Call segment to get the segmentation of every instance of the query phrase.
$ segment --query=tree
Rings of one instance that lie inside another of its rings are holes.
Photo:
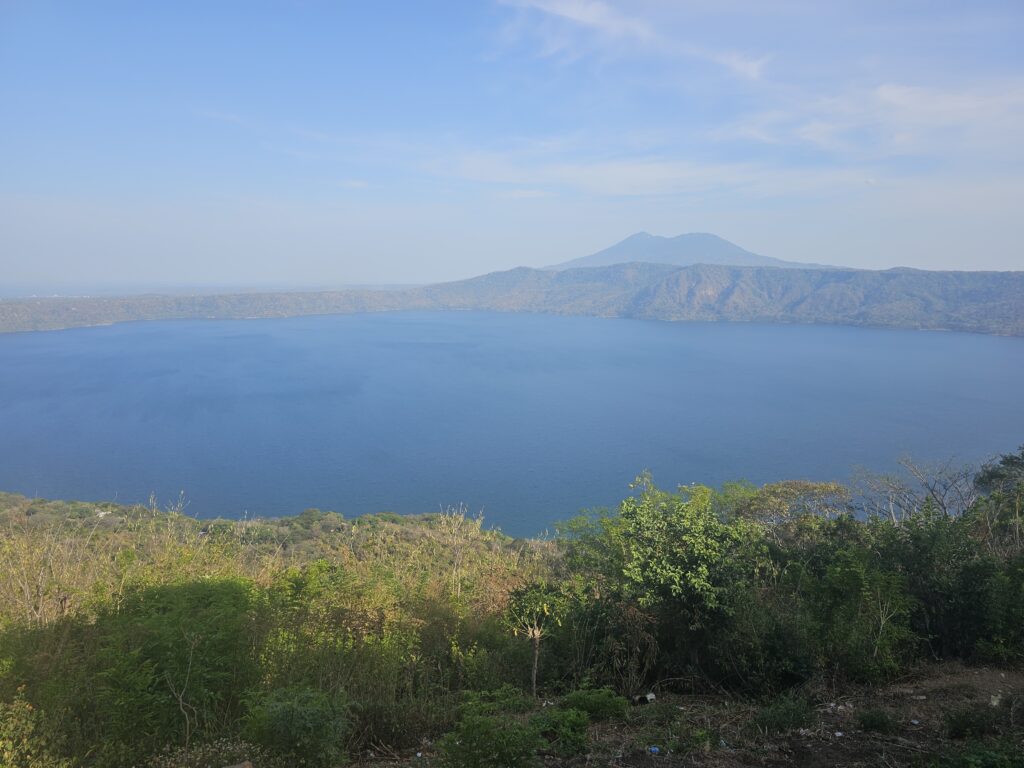
[[[719,520],[712,507],[713,491],[706,486],[683,486],[674,494],[656,489],[650,474],[643,474],[633,485],[641,490],[638,496],[625,499],[619,508],[624,525],[617,531],[626,557],[623,573],[643,607],[668,600],[678,605],[686,615],[691,628],[700,627],[705,614],[718,607],[720,587],[718,576],[727,554],[736,537],[734,529]]]
[[[974,520],[979,528],[983,539],[991,550],[999,554],[1007,555],[1024,551],[1024,445],[1014,454],[1002,455],[998,461],[985,464],[974,478],[974,485],[978,492],[985,494],[971,510]]]
[[[560,625],[568,605],[566,597],[558,590],[542,579],[528,584],[512,592],[510,596],[506,614],[506,623],[516,636],[523,635],[531,641],[533,649],[531,681],[532,695],[537,696],[537,679],[541,640],[550,632],[553,625]]]

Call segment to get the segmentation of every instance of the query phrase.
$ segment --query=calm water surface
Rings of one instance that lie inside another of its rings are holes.
[[[183,490],[191,513],[203,516],[288,515],[313,506],[353,515],[371,511],[424,512],[462,503],[510,533],[532,534],[587,507],[613,505],[628,493],[628,482],[646,467],[663,486],[744,478],[759,483],[783,478],[846,479],[856,466],[891,471],[899,458],[983,460],[1024,443],[1024,340],[963,334],[784,325],[688,324],[467,312],[381,314],[244,321],[163,322],[0,336],[0,489],[36,496],[129,502],[176,499]]]

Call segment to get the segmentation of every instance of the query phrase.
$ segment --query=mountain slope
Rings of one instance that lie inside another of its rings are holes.
[[[819,266],[785,261],[752,253],[716,235],[705,233],[684,234],[674,237],[662,237],[641,231],[610,247],[590,255],[549,267],[553,270],[559,270],[603,266],[623,263],[642,262],[687,266],[697,264],[799,268]]]
[[[1024,336],[1024,272],[935,272],[901,269],[883,271],[701,265],[678,267],[661,264],[627,263],[604,267],[556,271],[520,268],[456,282],[402,290],[358,290],[327,292],[246,294],[190,297],[166,296],[0,300],[0,331],[45,330],[129,321],[198,318],[229,319],[404,310],[493,310],[683,321],[728,321],[836,324],[965,331]]]
[[[883,271],[790,269],[782,270],[700,265],[679,270],[638,293],[629,316],[665,320],[713,320],[863,325],[1024,335],[1024,272],[935,272],[901,269]]]
[[[884,271],[721,266],[701,264],[676,269],[663,265],[621,264],[612,267],[551,271],[524,268],[421,290],[437,308],[464,308],[594,315],[663,320],[770,322],[861,325],[1024,335],[1024,272],[936,272],[902,269]]]

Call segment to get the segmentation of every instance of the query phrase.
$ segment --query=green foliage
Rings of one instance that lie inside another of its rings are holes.
[[[412,748],[449,730],[455,721],[452,697],[441,693],[427,694],[391,701],[367,700],[353,705],[351,710],[353,737],[359,747],[384,745],[396,749]]]
[[[863,730],[885,734],[890,734],[895,733],[898,729],[898,724],[896,720],[889,711],[878,708],[860,709],[856,714],[856,720],[859,728]]]
[[[548,707],[531,718],[530,724],[548,744],[548,748],[559,756],[570,757],[586,753],[589,741],[588,730],[590,719],[586,712],[573,708],[565,708]]]
[[[664,700],[657,700],[652,704],[630,708],[627,714],[627,720],[631,725],[650,726],[656,727],[665,726],[676,723],[680,717],[680,712],[677,706]]]
[[[942,757],[933,763],[934,768],[1024,768],[1024,751],[1018,741],[1008,739],[1002,741],[979,743],[970,745],[958,753]]]
[[[459,708],[460,713],[464,715],[502,715],[527,713],[536,707],[536,700],[525,694],[519,689],[507,684],[497,689],[488,691],[464,691],[463,700]]]
[[[628,703],[624,697],[619,696],[609,688],[600,688],[598,689],[582,689],[571,692],[562,699],[561,706],[566,708],[579,710],[585,713],[595,722],[624,717],[627,711]]]
[[[43,726],[39,711],[25,698],[24,688],[19,688],[12,702],[0,703],[0,768],[66,768],[71,763],[58,757]]]
[[[509,596],[506,612],[506,621],[513,634],[529,639],[533,648],[533,655],[531,675],[531,692],[536,697],[538,688],[537,684],[541,643],[542,639],[550,634],[554,627],[560,626],[569,606],[568,596],[562,591],[551,585],[545,580],[535,580],[513,591]]]
[[[652,605],[669,599],[684,611],[692,627],[702,626],[707,620],[708,614],[718,608],[723,587],[720,578],[725,557],[735,537],[734,531],[719,521],[712,508],[712,490],[704,486],[683,487],[677,495],[658,490],[649,475],[643,475],[635,482],[641,493],[622,502],[619,513],[624,525],[616,533],[627,556],[622,573],[636,594],[641,605]]]
[[[256,681],[259,671],[252,653],[256,615],[250,585],[242,581],[222,580],[147,588],[129,592],[119,609],[101,614],[96,625],[95,686],[90,703],[103,718],[100,728],[105,737],[128,745],[152,748],[168,743],[188,744],[193,740],[219,736],[219,723],[239,720],[244,709],[240,695]]]
[[[533,726],[503,717],[469,714],[462,718],[456,729],[438,742],[437,746],[443,764],[451,768],[528,768],[539,764],[537,752],[545,743]]]
[[[618,512],[579,518],[562,527],[555,541],[511,541],[457,510],[418,518],[371,516],[350,520],[314,509],[288,520],[200,521],[150,508],[32,500],[0,494],[0,652],[1,745],[23,763],[42,766],[72,760],[83,768],[114,768],[158,759],[190,765],[202,754],[229,764],[250,747],[289,764],[329,764],[358,749],[415,747],[453,729],[441,751],[450,765],[531,764],[538,749],[569,755],[586,749],[586,722],[621,717],[637,739],[677,752],[707,749],[718,740],[668,702],[628,709],[621,695],[645,691],[652,681],[696,692],[714,688],[769,697],[812,680],[882,682],[935,658],[1017,664],[1024,660],[1024,547],[1018,539],[1018,457],[1005,458],[976,477],[977,501],[954,510],[937,492],[900,496],[900,514],[854,518],[845,490],[833,484],[797,482],[659,491],[645,474]],[[809,702],[790,694],[768,704],[754,719],[761,732],[780,733],[814,721]],[[1009,733],[1013,719],[1003,710],[979,709],[951,714],[947,734],[960,738]],[[860,729],[889,732],[893,720],[882,710],[856,713]],[[522,692],[569,690],[558,707],[535,712],[539,700]]]
[[[997,708],[973,705],[965,705],[946,713],[945,718],[945,724],[947,735],[953,739],[981,738],[998,732],[1001,713]]]
[[[257,697],[252,701],[245,728],[245,735],[251,741],[272,751],[293,758],[303,765],[328,767],[339,763],[345,755],[344,747],[351,728],[347,704],[343,699],[306,686],[297,686],[289,688],[274,690]]]
[[[874,567],[869,550],[857,546],[839,551],[824,573],[819,586],[819,616],[825,631],[824,651],[827,662],[852,679],[874,681],[891,676],[900,669],[909,654],[914,637],[907,624],[909,605],[900,575]]]
[[[814,716],[814,708],[806,698],[793,694],[787,694],[777,698],[766,705],[759,711],[752,721],[753,725],[761,731],[768,734],[777,734],[786,733],[812,724]]]
[[[670,753],[682,754],[694,752],[708,752],[719,740],[715,733],[707,727],[699,726],[686,720],[684,714],[674,703],[659,701],[654,704],[631,709],[628,716],[628,722],[633,730],[631,737],[632,747],[636,752],[647,753],[649,747],[657,747],[661,754]]]

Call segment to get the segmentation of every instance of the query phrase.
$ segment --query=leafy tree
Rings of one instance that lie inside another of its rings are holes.
[[[616,531],[626,557],[622,573],[642,607],[668,600],[684,611],[692,628],[701,627],[710,613],[719,608],[723,585],[718,577],[730,548],[738,540],[734,530],[719,520],[712,507],[713,491],[706,486],[684,486],[675,494],[656,489],[649,474],[639,476],[634,486],[640,489],[640,495],[623,500],[619,511],[624,525]]]
[[[537,696],[537,679],[542,638],[549,634],[553,626],[560,626],[567,607],[566,597],[561,591],[541,580],[527,584],[511,593],[506,613],[506,623],[516,636],[522,635],[531,641],[533,651],[532,658],[531,687],[532,695]]]
[[[980,499],[971,512],[976,531],[991,549],[1001,554],[1024,553],[1024,445],[1016,453],[1004,455],[996,462],[985,465],[974,478],[975,487],[987,496]]]

